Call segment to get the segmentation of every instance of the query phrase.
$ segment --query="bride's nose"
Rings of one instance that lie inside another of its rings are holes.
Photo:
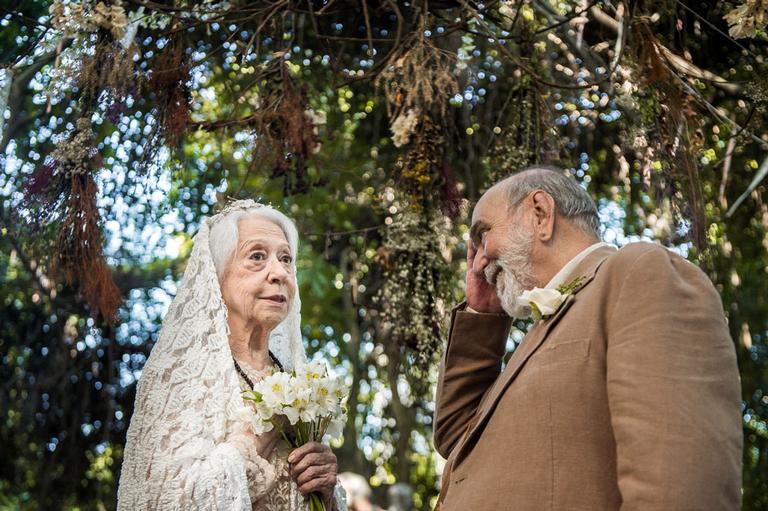
[[[284,265],[277,257],[271,257],[269,263],[268,282],[273,283],[280,284],[284,283],[289,276],[289,274]]]

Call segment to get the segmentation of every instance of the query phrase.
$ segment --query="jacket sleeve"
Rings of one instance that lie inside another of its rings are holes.
[[[740,412],[740,386],[734,346],[729,335],[719,296],[705,275],[694,265],[661,247],[654,247],[643,251],[621,274],[621,282],[608,320],[607,355],[607,394],[616,446],[618,486],[622,497],[622,510],[731,510],[740,508],[742,430]]]
[[[447,458],[466,430],[483,397],[499,375],[511,323],[511,319],[503,314],[488,314],[465,311],[463,304],[453,310],[449,338],[441,365],[437,388],[436,401],[434,444],[437,450],[443,457]]]

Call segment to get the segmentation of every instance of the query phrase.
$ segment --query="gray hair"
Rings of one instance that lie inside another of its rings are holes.
[[[600,240],[600,224],[596,205],[585,189],[580,186],[576,180],[566,175],[564,171],[555,167],[538,165],[526,169],[508,178],[508,207],[510,211],[515,210],[525,198],[533,192],[541,190],[547,193],[553,198],[558,212],[572,222],[574,226]]]
[[[264,206],[250,209],[241,209],[232,211],[216,221],[211,228],[209,236],[209,244],[211,254],[219,281],[223,278],[226,267],[234,252],[238,242],[239,236],[238,225],[240,221],[248,218],[259,217],[272,222],[281,228],[288,242],[295,265],[298,248],[298,234],[294,222],[282,213],[270,207]]]

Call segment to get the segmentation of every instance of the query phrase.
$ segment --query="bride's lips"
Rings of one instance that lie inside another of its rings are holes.
[[[269,302],[274,304],[281,305],[287,303],[287,299],[285,295],[281,295],[280,294],[276,295],[272,295],[268,296],[260,297],[261,299]]]

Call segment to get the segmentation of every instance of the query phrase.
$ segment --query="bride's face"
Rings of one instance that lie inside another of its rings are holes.
[[[238,241],[233,254],[226,268],[221,285],[222,296],[227,307],[230,319],[236,319],[253,328],[273,329],[288,315],[296,290],[296,284],[290,247],[282,230],[278,225],[264,218],[250,217],[241,220],[238,225]]]

